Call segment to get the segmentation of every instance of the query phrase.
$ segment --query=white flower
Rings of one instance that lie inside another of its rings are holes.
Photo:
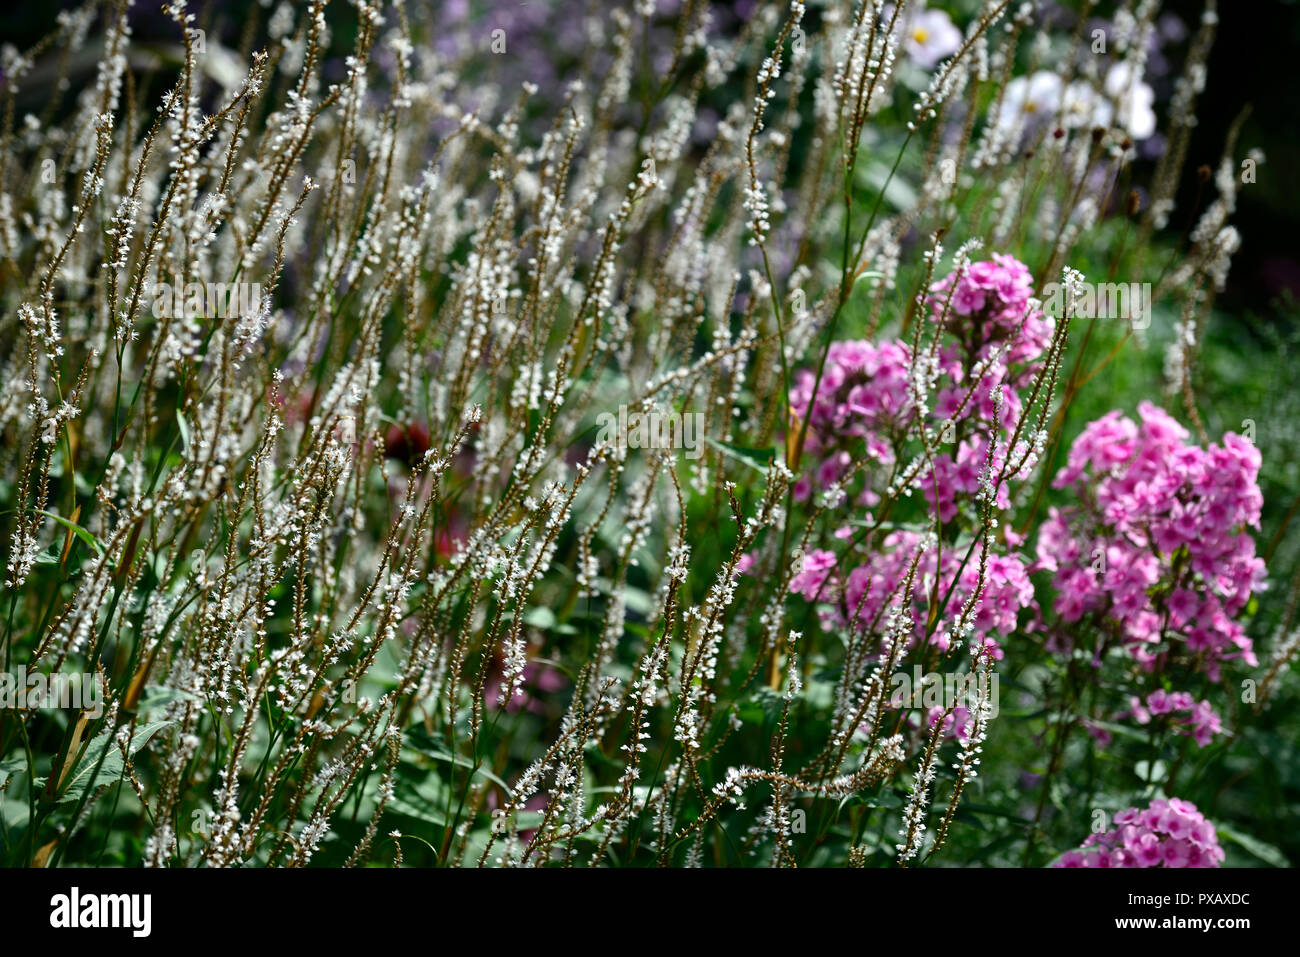
[[[1026,126],[1036,117],[1052,117],[1060,107],[1062,94],[1062,79],[1053,72],[1039,71],[1028,77],[1015,77],[1006,86],[998,117],[998,126],[1007,129]]]
[[[1061,124],[1068,128],[1089,128],[1110,126],[1114,113],[1113,104],[1085,81],[1076,81],[1068,86],[1063,93],[1061,105]]]
[[[1116,102],[1115,122],[1126,130],[1134,140],[1145,140],[1156,132],[1156,117],[1153,110],[1154,92],[1133,70],[1129,63],[1122,62],[1112,65],[1107,74],[1105,82],[1106,93]]]
[[[963,34],[953,23],[947,13],[937,10],[928,10],[918,5],[907,8],[900,18],[901,44],[908,57],[922,68],[930,69],[943,59],[957,52],[962,44]],[[886,5],[882,10],[882,19],[887,26],[894,14],[893,5]]]

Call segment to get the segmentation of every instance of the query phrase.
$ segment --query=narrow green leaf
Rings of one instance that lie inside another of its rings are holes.
[[[1288,868],[1292,866],[1281,850],[1274,846],[1245,833],[1225,825],[1221,825],[1217,827],[1218,834],[1237,844],[1254,856],[1272,867],[1281,868]]]
[[[93,548],[98,554],[103,555],[105,551],[93,534],[78,524],[64,517],[42,509],[36,509],[37,513],[52,519],[68,528],[74,534]]]

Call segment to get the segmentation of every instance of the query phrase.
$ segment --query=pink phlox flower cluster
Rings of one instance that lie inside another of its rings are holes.
[[[907,345],[893,340],[877,346],[866,341],[837,341],[830,346],[815,401],[813,397],[814,370],[800,369],[790,393],[790,404],[795,413],[809,420],[803,454],[804,460],[816,465],[795,484],[795,498],[806,501],[814,483],[825,489],[846,475],[852,463],[851,451],[860,455],[859,441],[864,442],[866,455],[888,465],[895,458],[889,435],[913,408],[908,377],[912,359]]]
[[[836,565],[836,556],[832,551],[818,549],[805,556],[799,572],[794,575],[790,581],[789,590],[803,596],[806,600],[813,601],[820,598],[829,599],[834,591],[823,586],[829,576],[835,582],[833,573]]]
[[[958,443],[955,449],[936,454],[934,464],[915,479],[929,503],[945,524],[958,514],[957,495],[976,493],[986,461],[990,433],[1013,433],[1024,414],[1019,390],[1041,367],[1041,359],[1051,340],[1054,321],[1029,304],[1034,281],[1027,267],[1011,256],[996,254],[992,260],[969,264],[933,284],[929,301],[933,320],[944,324],[944,339],[932,349],[937,374],[927,426],[940,432],[941,444]],[[877,345],[867,341],[840,341],[832,344],[814,397],[815,371],[801,369],[789,394],[790,406],[799,422],[808,421],[802,456],[807,465],[794,488],[796,500],[805,501],[815,488],[826,488],[843,479],[863,456],[887,467],[896,460],[895,443],[905,437],[915,414],[912,347],[898,339]],[[878,499],[868,482],[858,503],[870,508]],[[994,457],[994,475],[1001,475],[1007,453],[1001,449]],[[1000,482],[996,494],[1000,508],[1009,506],[1007,488]],[[1016,465],[1024,458],[1022,448],[1009,453]]]
[[[1037,568],[1055,572],[1055,610],[1066,623],[1097,611],[1119,624],[1131,655],[1151,671],[1160,662],[1162,636],[1176,637],[1212,680],[1218,680],[1221,662],[1238,658],[1251,667],[1257,663],[1252,644],[1235,618],[1264,580],[1264,565],[1246,528],[1259,528],[1262,497],[1257,481],[1261,455],[1252,443],[1233,433],[1205,449],[1187,443],[1188,432],[1160,408],[1143,401],[1137,424],[1115,411],[1088,425],[1072,446],[1066,464],[1052,484],[1078,490],[1083,505],[1065,510],[1052,509],[1039,534]]]
[[[926,500],[945,523],[956,517],[958,494],[975,494],[987,459],[989,435],[998,431],[1014,433],[1024,414],[1019,392],[1041,369],[1041,360],[1051,341],[1055,320],[1030,305],[1034,282],[1027,266],[1009,255],[995,254],[992,260],[971,263],[933,284],[929,301],[933,320],[942,324],[955,340],[944,344],[938,352],[941,379],[934,402],[934,416],[957,426],[966,420],[975,420],[972,437],[960,439],[955,454],[945,452],[936,456],[933,470],[927,470],[921,481]],[[990,478],[1001,476],[1008,457],[1023,470],[1005,478],[1023,479],[1034,462],[1019,449],[995,451]],[[1005,482],[996,484],[996,505],[1002,509],[1009,507],[1009,492]]]
[[[1182,715],[1181,724],[1200,747],[1206,747],[1222,729],[1221,719],[1207,700],[1196,701],[1189,692],[1168,692],[1158,689],[1148,695],[1145,701],[1135,696],[1131,698],[1131,713],[1137,722],[1144,725],[1159,717],[1166,715],[1177,716]]]
[[[849,571],[842,585],[835,571],[838,557],[832,552],[819,549],[808,554],[799,573],[791,581],[790,590],[809,600],[819,599],[835,606],[826,613],[828,627],[844,627],[851,623],[870,629],[884,614],[887,605],[897,601],[896,590],[905,579],[921,538],[920,534],[902,529],[886,535],[879,548],[863,555],[860,562]],[[1020,611],[1035,606],[1028,562],[1018,554],[998,554],[990,551],[986,565],[983,589],[970,619],[970,639],[987,647],[995,660],[1003,656],[997,637],[1016,631]],[[942,553],[943,574],[938,591],[940,601],[952,591],[933,638],[936,647],[946,651],[952,644],[951,630],[980,582],[978,555],[962,565],[965,549],[948,547]],[[913,578],[911,604],[916,641],[924,640],[936,573],[937,549],[925,550]]]
[[[1012,380],[1018,387],[1035,373],[1037,362],[1050,345],[1055,321],[1039,309],[1031,308],[1030,299],[1034,290],[1033,278],[1027,266],[1010,255],[994,254],[992,260],[972,263],[949,274],[931,286],[930,306],[936,321],[944,321],[966,352],[978,359],[987,359],[1004,344],[1010,344],[1002,363],[1012,372]]]
[[[960,511],[958,504],[959,497],[974,496],[979,490],[982,481],[991,482],[1000,477],[1007,457],[1005,447],[996,448],[991,460],[988,455],[988,440],[982,436],[959,442],[955,455],[935,454],[933,470],[926,469],[921,480],[923,495],[932,508],[937,504],[938,516],[941,522],[946,523],[953,520]],[[999,509],[1006,509],[1010,506],[1009,483],[1005,480],[997,483],[995,502]],[[1021,456],[1013,451],[1011,458],[1013,464],[1017,464]]]
[[[1053,863],[1052,867],[1171,867],[1194,868],[1217,867],[1225,860],[1215,828],[1192,803],[1176,798],[1153,800],[1145,811],[1132,806],[1116,814],[1113,829],[1089,836],[1079,849],[1066,852]]]
[[[1018,388],[1036,372],[1052,335],[1053,321],[1031,306],[1032,278],[1027,266],[1010,256],[996,255],[992,260],[969,264],[932,285],[930,303],[933,321],[945,324],[941,342],[924,347],[934,350],[933,406],[925,424],[939,435],[941,449],[913,480],[944,525],[959,517],[961,501],[970,501],[993,485],[996,506],[1010,507],[1009,481],[1024,478],[1034,463],[1022,447],[1008,449],[1004,440],[990,448],[991,437],[1014,432],[1024,414]],[[842,480],[863,455],[883,466],[896,462],[897,446],[915,426],[916,402],[912,347],[903,342],[839,341],[830,347],[822,377],[814,395],[815,372],[802,369],[790,393],[791,410],[808,422],[803,454],[807,467],[793,489],[796,500],[807,500],[815,485],[824,488]],[[913,582],[912,608],[918,640],[925,637],[936,576],[940,578],[939,598],[949,597],[933,640],[943,650],[957,638],[983,643],[999,658],[998,638],[1016,630],[1019,611],[1035,606],[1027,561],[1018,554],[990,554],[980,600],[972,613],[967,634],[949,634],[980,582],[979,556],[963,562],[969,544],[926,550]],[[853,563],[840,581],[835,553],[818,550],[807,555],[789,590],[834,606],[828,625],[874,627],[906,575],[921,536],[915,531],[893,531]],[[868,480],[854,503],[871,509],[880,499]],[[1020,543],[1007,536],[1012,549]]]

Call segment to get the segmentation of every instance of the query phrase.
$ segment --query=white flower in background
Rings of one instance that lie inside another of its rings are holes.
[[[911,61],[926,69],[930,69],[943,59],[957,52],[962,45],[963,35],[945,11],[929,10],[918,4],[904,9],[897,27],[901,33],[901,46]],[[882,21],[887,26],[894,16],[894,6],[890,4],[882,8]]]
[[[1056,74],[1046,71],[1039,71],[1028,77],[1015,77],[1007,84],[999,111],[997,123],[1003,129],[1025,128],[1039,118],[1052,118],[1061,106],[1063,80]]]
[[[1074,81],[1064,91],[1061,103],[1061,123],[1066,128],[1079,128],[1108,127],[1113,119],[1114,111],[1113,106],[1109,100],[1086,81]]]
[[[1153,110],[1154,94],[1150,86],[1134,75],[1129,63],[1117,63],[1108,70],[1104,83],[1104,92],[1098,91],[1087,80],[1078,80],[1066,86],[1056,73],[1041,70],[1027,77],[1015,77],[1007,84],[997,118],[997,126],[1007,132],[1031,127],[1038,118],[1056,122],[1065,128],[1120,127],[1135,141],[1147,139],[1156,132],[1156,117]]]
[[[1156,117],[1153,109],[1154,93],[1151,87],[1143,82],[1140,75],[1135,75],[1130,63],[1122,62],[1111,66],[1105,80],[1105,91],[1116,103],[1115,123],[1124,128],[1132,139],[1140,141],[1151,137],[1156,132]]]

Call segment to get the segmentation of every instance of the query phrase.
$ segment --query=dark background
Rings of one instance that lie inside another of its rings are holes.
[[[1194,171],[1201,164],[1217,167],[1227,131],[1244,104],[1252,108],[1235,150],[1240,160],[1251,147],[1263,150],[1266,161],[1256,169],[1257,183],[1242,185],[1232,222],[1242,233],[1242,247],[1234,259],[1228,285],[1218,304],[1227,311],[1246,309],[1266,314],[1277,295],[1288,289],[1300,300],[1300,198],[1296,188],[1300,178],[1300,28],[1300,4],[1283,0],[1226,0],[1219,4],[1220,25],[1209,65],[1207,84],[1198,106],[1199,123],[1194,132],[1178,206],[1184,217],[1195,199]],[[1204,4],[1186,0],[1167,0],[1163,7],[1178,14],[1194,30]],[[1176,212],[1170,227],[1184,228]]]

